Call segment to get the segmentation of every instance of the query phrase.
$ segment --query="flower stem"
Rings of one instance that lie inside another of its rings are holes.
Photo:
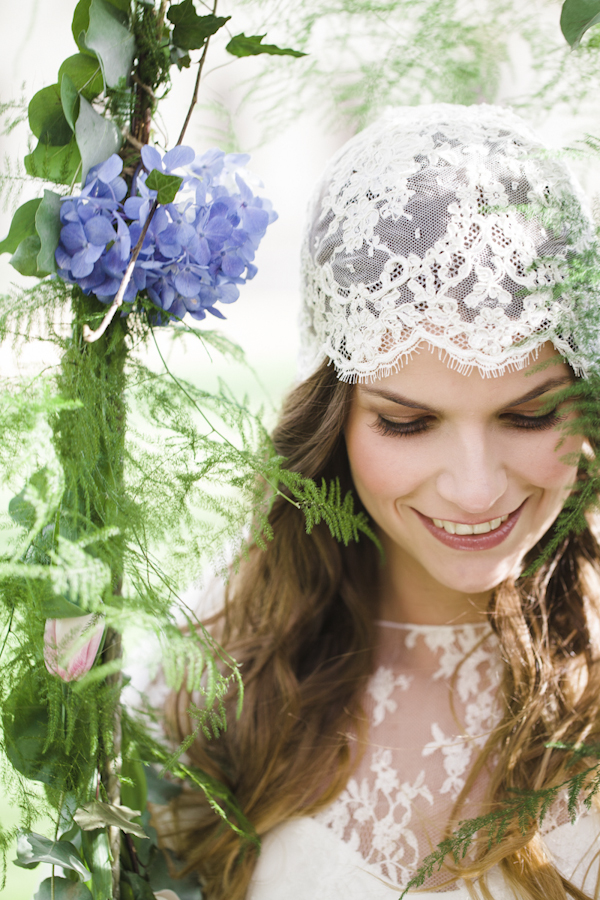
[[[109,804],[119,806],[121,801],[120,780],[122,731],[120,703],[116,703],[113,719],[112,740],[112,753],[105,761],[102,776]],[[112,860],[112,900],[120,900],[120,843],[121,833],[119,827],[109,825],[108,830],[109,849]],[[105,648],[103,654],[103,662],[107,663],[122,657],[122,647],[121,636],[118,631],[108,627]],[[108,676],[106,680],[108,686],[113,687],[119,694],[122,684],[122,674],[118,672]]]
[[[181,144],[183,140],[192,115],[193,110],[198,100],[199,87],[210,39],[210,35],[206,39],[201,57],[199,61],[198,68],[193,97],[189,108],[180,134],[177,142],[177,146]],[[212,14],[216,14],[218,0],[214,0]]]
[[[133,250],[132,255],[118,290],[111,304],[100,325],[96,330],[92,330],[86,323],[83,327],[82,334],[84,342],[92,343],[98,340],[103,335],[116,314],[123,301],[126,290],[132,276],[135,266],[151,221],[155,213],[159,202],[155,200],[150,210],[141,232],[139,239]]]

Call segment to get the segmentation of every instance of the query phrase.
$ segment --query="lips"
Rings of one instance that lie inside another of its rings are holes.
[[[413,509],[415,513],[430,533],[441,543],[453,549],[467,551],[485,550],[493,548],[502,543],[512,531],[515,526],[524,507],[525,500],[518,508],[508,515],[507,519],[496,529],[487,533],[467,535],[451,534],[444,529],[436,526],[432,519]]]

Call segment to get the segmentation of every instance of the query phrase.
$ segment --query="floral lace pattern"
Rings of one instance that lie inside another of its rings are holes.
[[[343,793],[316,818],[357,851],[380,877],[402,888],[410,879],[422,859],[440,839],[453,803],[463,786],[476,755],[499,719],[500,711],[496,698],[501,674],[501,663],[496,639],[488,625],[438,626],[403,626],[382,622],[378,664],[366,690],[365,704],[371,724],[367,751]],[[471,804],[482,795],[485,784],[475,781]],[[446,878],[442,872],[438,883]]]
[[[578,351],[570,297],[553,298],[551,287],[562,280],[567,251],[583,249],[592,238],[591,218],[582,208],[578,190],[562,161],[548,157],[523,121],[506,109],[482,105],[467,107],[438,104],[394,110],[351,140],[335,156],[322,181],[309,215],[311,223],[303,251],[302,377],[312,373],[325,358],[332,360],[342,381],[368,380],[393,372],[422,343],[438,349],[453,366],[464,372],[476,365],[483,374],[498,374],[506,369],[523,367],[540,344],[550,339],[577,372],[586,372],[585,353]],[[553,232],[542,225],[541,214],[563,209],[570,207],[567,239],[563,218]]]

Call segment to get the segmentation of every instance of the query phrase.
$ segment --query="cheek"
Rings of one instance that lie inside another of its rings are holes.
[[[530,444],[524,448],[516,461],[516,467],[521,475],[528,481],[533,484],[546,489],[563,488],[573,484],[575,480],[579,456],[581,451],[583,440],[580,436],[569,436],[564,439],[561,445],[557,446],[556,432],[551,432],[541,436],[534,446]]]
[[[381,436],[368,427],[362,429],[349,427],[346,434],[346,442],[349,461],[354,484],[367,509],[379,500],[383,501],[407,495],[417,488],[427,476],[422,454],[405,445],[401,447],[398,439]]]

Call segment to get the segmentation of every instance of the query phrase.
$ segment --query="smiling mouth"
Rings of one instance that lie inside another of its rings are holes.
[[[431,518],[412,508],[425,527],[438,541],[455,550],[466,551],[486,550],[494,548],[503,542],[513,530],[524,508],[526,500],[518,508],[509,513],[484,522],[469,524]]]
[[[476,524],[467,524],[433,518],[433,523],[437,528],[442,529],[449,534],[468,535],[473,535],[486,534],[496,530],[502,524],[507,521],[509,514],[507,514],[488,521]]]

